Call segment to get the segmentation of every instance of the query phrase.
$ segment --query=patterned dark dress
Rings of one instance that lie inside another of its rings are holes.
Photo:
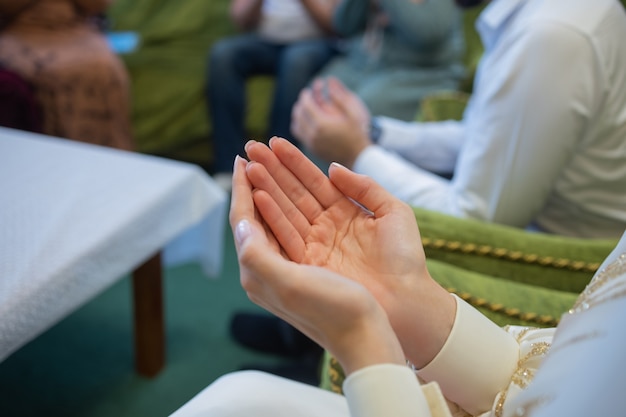
[[[134,149],[130,121],[129,77],[121,61],[110,49],[103,34],[94,23],[94,17],[106,10],[109,0],[0,0],[0,20],[3,26],[0,30],[0,65],[12,70],[33,86],[36,98],[42,108],[43,116],[42,131],[46,134],[128,150]]]

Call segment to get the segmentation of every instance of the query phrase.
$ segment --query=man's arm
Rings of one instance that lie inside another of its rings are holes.
[[[407,122],[379,116],[377,120],[381,129],[381,134],[377,144],[386,150],[402,156],[402,158],[421,168],[432,172],[448,174],[454,172],[459,152],[463,145],[464,133],[463,121],[452,120],[433,122]]]
[[[539,212],[584,136],[589,116],[598,104],[599,93],[605,86],[597,67],[592,46],[573,29],[554,25],[538,27],[496,50],[481,64],[474,93],[462,123],[452,125],[453,139],[442,142],[446,148],[439,155],[444,155],[456,146],[461,146],[452,181],[448,182],[431,177],[422,169],[402,159],[419,159],[420,152],[437,154],[442,124],[436,123],[430,133],[428,125],[403,128],[414,135],[413,151],[410,134],[392,134],[400,128],[397,124],[384,131],[380,146],[391,149],[402,157],[380,150],[363,152],[355,162],[354,169],[372,177],[396,196],[413,205],[458,216],[475,218],[522,227],[527,226]]]
[[[253,30],[258,25],[261,15],[261,11],[263,3],[263,0],[233,0],[230,9],[230,15],[232,20],[240,30],[246,31]]]
[[[555,24],[535,24],[532,30],[495,49],[481,65],[484,72],[477,80],[476,91],[465,114],[464,121],[465,136],[452,183],[454,193],[451,199],[456,208],[468,216],[521,227],[527,226],[537,215],[556,186],[572,156],[577,152],[585,136],[590,116],[599,105],[605,86],[593,48],[589,41],[573,28]]]

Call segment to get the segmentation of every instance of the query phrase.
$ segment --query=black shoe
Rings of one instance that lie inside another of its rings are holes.
[[[230,328],[231,334],[235,340],[242,345],[254,350],[265,353],[292,358],[299,358],[310,354],[321,355],[323,350],[319,345],[300,332],[292,326],[278,317],[267,314],[257,313],[247,313],[239,312],[234,315],[231,321]]]
[[[243,370],[258,370],[310,385],[319,386],[320,382],[320,365],[322,355],[309,355],[298,359],[290,360],[278,365],[253,364],[245,365],[239,369]]]

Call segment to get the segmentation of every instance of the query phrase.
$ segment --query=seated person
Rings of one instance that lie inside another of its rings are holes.
[[[232,161],[237,154],[242,154],[245,137],[246,80],[257,75],[273,75],[275,80],[269,124],[269,134],[290,138],[290,114],[299,92],[331,57],[334,52],[334,38],[331,23],[331,16],[338,0],[233,0],[231,4],[231,15],[234,22],[244,33],[217,41],[210,50],[206,94],[213,131],[212,138],[215,153],[213,170],[217,183],[226,188],[230,187],[232,172]]]
[[[128,74],[120,59],[111,51],[105,38],[95,23],[95,18],[106,10],[111,0],[0,0],[0,15],[3,19],[0,35],[0,63],[17,74],[32,85],[43,114],[42,133],[55,136],[128,150],[134,149],[131,131],[129,85]]]
[[[345,397],[318,388],[254,371],[237,372],[219,379],[174,413],[173,417],[198,416],[369,416],[560,416],[621,415],[626,406],[626,399],[622,394],[626,378],[623,359],[626,340],[621,324],[626,314],[626,234],[556,329],[534,329],[511,326],[500,328],[463,301],[445,290],[429,275],[417,225],[411,208],[366,176],[355,174],[339,164],[331,164],[328,178],[287,141],[273,137],[269,147],[260,143],[249,143],[246,148],[250,162],[237,158],[230,218],[239,260],[242,286],[252,301],[291,323],[334,355],[348,376],[343,386]],[[435,390],[422,391],[418,378]]]
[[[486,49],[477,70],[473,93],[462,120],[424,123],[401,121],[385,117],[373,117],[356,92],[351,92],[336,80],[329,80],[327,89],[319,79],[312,88],[304,90],[294,108],[292,130],[297,139],[311,152],[329,162],[336,161],[358,172],[370,176],[397,197],[411,205],[462,217],[475,218],[522,228],[532,228],[559,235],[595,238],[615,238],[626,226],[624,187],[626,180],[626,65],[626,43],[617,40],[626,39],[626,13],[618,0],[558,0],[547,2],[539,0],[494,0],[482,12],[476,23]],[[432,174],[453,174],[451,180]]]
[[[372,113],[404,120],[412,120],[419,108],[421,101],[426,95],[443,90],[456,90],[466,75],[462,62],[464,50],[461,15],[453,0],[424,1],[408,0],[342,0],[333,17],[333,28],[346,40],[342,44],[341,53],[335,56],[319,73],[320,77],[332,76],[338,78],[358,95]]]

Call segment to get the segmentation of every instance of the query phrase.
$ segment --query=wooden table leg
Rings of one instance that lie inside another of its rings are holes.
[[[134,330],[135,354],[135,369],[141,376],[154,377],[159,373],[165,364],[165,336],[162,275],[161,257],[159,252],[136,269],[133,273]]]

